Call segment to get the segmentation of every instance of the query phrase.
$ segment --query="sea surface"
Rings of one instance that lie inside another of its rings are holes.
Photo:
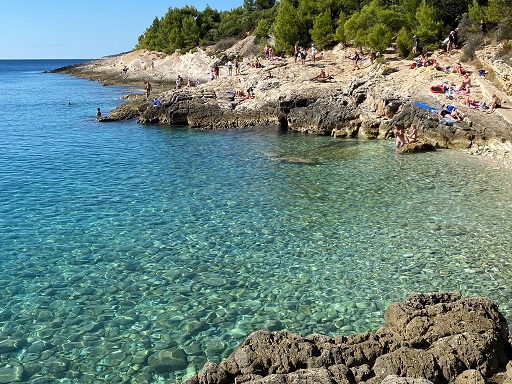
[[[139,125],[134,121],[101,124],[94,119],[97,106],[106,114],[121,103],[124,94],[143,91],[141,87],[115,87],[45,71],[80,61],[54,60],[12,61],[0,61],[0,271],[0,370],[26,382],[78,383],[144,380],[154,383],[174,382],[195,374],[207,360],[220,361],[254,330],[264,329],[335,335],[375,331],[383,322],[383,312],[391,302],[404,300],[413,292],[458,291],[466,295],[483,295],[497,301],[510,322],[512,318],[512,176],[459,151],[442,150],[431,153],[397,157],[393,141],[344,139],[285,133],[274,127],[209,131],[179,127]],[[167,354],[169,365],[159,367],[155,357]]]

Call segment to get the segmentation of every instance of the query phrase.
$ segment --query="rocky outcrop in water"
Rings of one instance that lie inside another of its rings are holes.
[[[466,149],[477,146],[487,146],[490,142],[499,144],[512,141],[512,132],[502,124],[489,124],[489,120],[480,113],[459,122],[446,123],[433,112],[413,106],[411,95],[401,93],[399,89],[388,86],[388,67],[381,67],[343,86],[306,84],[300,89],[287,83],[254,82],[256,91],[263,95],[254,99],[240,99],[225,91],[224,83],[218,81],[216,89],[210,82],[203,87],[194,87],[168,91],[160,95],[161,105],[155,108],[149,101],[133,107],[121,106],[101,121],[138,117],[138,122],[145,124],[167,124],[186,125],[201,129],[222,129],[255,126],[278,125],[294,131],[338,137],[357,137],[375,139],[384,139],[392,137],[393,126],[397,124],[407,127],[414,123],[419,127],[419,133],[423,141],[439,148]],[[421,101],[433,105],[438,103],[423,94]],[[269,91],[264,89],[271,84],[279,90]]]
[[[219,364],[208,362],[195,377],[187,380],[182,384],[286,384],[313,383],[317,384],[382,383],[483,383],[493,376],[494,380],[512,382],[512,368],[505,373],[511,354],[511,348],[507,323],[494,302],[481,297],[464,297],[456,293],[434,293],[430,294],[414,294],[403,302],[391,305],[384,315],[385,325],[375,332],[358,335],[331,337],[315,334],[304,337],[294,333],[283,331],[279,332],[259,331],[252,334],[234,350],[230,356]]]

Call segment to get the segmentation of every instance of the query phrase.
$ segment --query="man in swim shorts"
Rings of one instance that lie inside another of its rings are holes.
[[[486,113],[491,113],[497,108],[501,108],[501,100],[496,94],[492,94],[492,99],[489,105],[489,111]]]

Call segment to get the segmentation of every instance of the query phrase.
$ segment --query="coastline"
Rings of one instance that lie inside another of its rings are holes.
[[[493,163],[505,169],[510,169],[512,162],[512,106],[509,97],[484,78],[478,76],[478,68],[470,64],[463,65],[471,75],[473,98],[487,100],[491,92],[499,92],[504,102],[503,108],[491,114],[468,108],[444,94],[430,93],[430,86],[446,82],[456,85],[462,80],[458,74],[449,74],[429,68],[410,68],[411,61],[401,59],[393,52],[386,53],[383,58],[371,64],[369,59],[362,60],[357,69],[347,57],[353,49],[337,46],[314,62],[309,58],[303,66],[290,58],[268,61],[262,60],[263,68],[252,68],[253,57],[243,58],[240,75],[229,75],[225,63],[236,54],[241,54],[243,46],[252,43],[249,37],[218,57],[201,50],[183,55],[176,54],[169,56],[145,50],[116,55],[60,69],[56,71],[100,82],[105,85],[116,84],[140,85],[140,95],[130,95],[131,102],[101,118],[102,122],[137,118],[139,123],[154,124],[186,124],[194,128],[211,129],[264,125],[280,125],[287,129],[305,133],[336,136],[387,139],[393,137],[393,126],[397,124],[407,127],[413,124],[419,126],[419,139],[438,148],[463,149],[469,154],[492,159]],[[414,107],[412,103],[417,101],[438,108],[451,102],[466,118],[460,122],[448,124],[439,119],[434,113]],[[462,51],[454,50],[448,54],[437,51],[431,56],[444,66],[459,61]],[[175,88],[175,79],[179,74],[185,80],[200,81],[200,86]],[[231,96],[237,90],[244,92],[248,87],[254,90],[255,98],[241,100]],[[150,101],[143,96],[143,89],[146,80],[153,84]],[[220,77],[213,81],[208,79],[211,68],[216,65],[220,66]],[[332,79],[319,82],[311,80],[323,69]],[[162,104],[159,108],[152,108],[152,96],[157,96]]]
[[[361,382],[365,381],[367,380],[363,380],[363,378],[367,378],[369,374],[368,373],[368,367],[372,367],[373,370],[374,363],[373,358],[369,360],[373,362],[370,366],[369,362],[355,366],[356,368],[349,370],[351,371],[353,376],[357,377]],[[362,344],[369,340],[370,342],[374,341],[371,336],[367,338],[367,336],[363,335],[357,335],[357,336],[349,338],[351,342],[346,344],[341,343],[344,347],[357,344]],[[157,369],[161,369],[159,368],[165,369],[165,355],[164,357],[162,353],[162,356],[158,356],[153,359],[152,360],[152,366],[157,367]],[[330,343],[325,339],[320,336],[314,336],[310,337],[306,337],[306,342],[311,342],[312,339],[316,344],[316,340],[327,343],[328,344]],[[204,373],[206,371],[203,371],[204,377],[206,377],[206,379],[200,382],[210,383],[217,382],[215,383],[224,382],[230,382],[228,381],[222,381],[222,379],[208,379],[208,374]],[[312,369],[315,365],[320,365],[320,361],[321,359],[320,358],[315,361],[313,361],[309,360],[306,364],[310,365]],[[169,102],[171,102],[173,96],[174,97],[177,95],[182,95],[183,93],[172,91],[170,91]],[[472,376],[473,381],[470,382],[481,382],[478,380],[483,380],[483,376],[480,372],[481,377],[475,374],[477,376]],[[461,336],[457,335],[459,338],[454,337],[454,340],[460,340],[464,341],[467,340],[467,335],[463,335]],[[263,382],[273,382],[271,378],[267,381],[257,381],[260,379],[254,378],[254,382],[262,383]],[[362,350],[362,351],[366,352],[370,352],[371,351],[368,347],[366,350],[364,346]],[[419,342],[417,340],[409,341],[411,340],[405,342],[409,342],[412,344]],[[314,382],[324,382],[319,379],[313,379]],[[358,353],[361,350],[354,348],[355,351],[354,354]],[[328,359],[331,357],[324,355],[320,354],[326,359]],[[212,369],[211,370],[207,372],[217,372]],[[162,93],[163,97],[164,98],[168,96],[164,96],[165,92]],[[157,361],[157,357],[162,359],[159,361]],[[461,380],[459,377],[458,382],[461,382],[462,378]],[[397,360],[401,358],[402,357],[398,356]],[[316,354],[312,356],[317,358]],[[301,372],[301,374],[306,374],[305,372]],[[441,313],[445,313],[441,310],[440,309]],[[250,342],[248,342],[243,345],[246,345]],[[313,131],[311,131],[311,133],[316,133]],[[471,321],[468,321],[468,323],[471,323]],[[239,357],[240,355],[241,354],[236,355]],[[407,354],[403,356],[407,357]],[[404,359],[405,362],[408,359]],[[474,321],[474,318],[471,320]],[[158,365],[158,364],[162,364],[163,365]],[[420,352],[421,358],[422,356]],[[417,356],[413,356],[413,358],[415,357]],[[435,381],[437,380],[431,379]],[[336,341],[335,344],[337,344]],[[376,382],[376,380],[373,381]],[[239,359],[238,362],[240,361]],[[382,363],[381,366],[383,365]],[[360,369],[358,368],[361,367]],[[194,381],[189,381],[192,382]]]

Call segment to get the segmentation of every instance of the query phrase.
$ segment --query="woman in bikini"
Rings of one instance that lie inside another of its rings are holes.
[[[465,74],[461,84],[459,88],[459,90],[469,92],[471,85],[471,80],[468,74]]]
[[[415,124],[412,124],[410,127],[406,136],[406,142],[408,143],[417,142],[418,136],[418,129]]]
[[[395,125],[393,132],[395,137],[395,141],[396,147],[397,150],[403,146],[405,145],[405,134],[404,130],[401,126],[397,125]]]

